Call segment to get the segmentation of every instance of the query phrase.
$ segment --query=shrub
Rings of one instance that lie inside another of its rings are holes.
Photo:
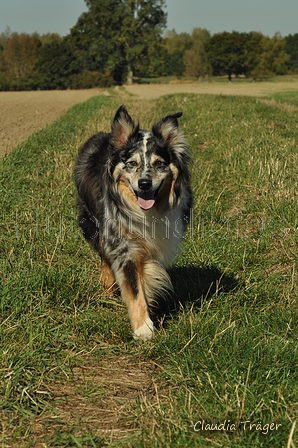
[[[80,89],[96,87],[109,87],[115,83],[112,77],[107,73],[103,74],[95,71],[84,70],[78,74],[73,76],[70,82],[70,87],[74,89]]]

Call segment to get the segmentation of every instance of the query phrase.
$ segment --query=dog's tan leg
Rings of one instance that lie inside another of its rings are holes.
[[[144,294],[142,289],[139,290],[137,297],[136,298],[128,286],[122,287],[122,297],[126,304],[128,308],[128,312],[135,339],[141,339],[145,341],[153,338],[154,334],[154,326],[152,321],[149,315],[148,306],[145,299]]]
[[[138,269],[136,265],[130,260],[121,270],[121,272],[117,271],[116,274],[117,282],[120,288],[122,298],[126,304],[128,309],[128,312],[135,339],[149,340],[153,338],[154,325],[149,315],[148,305],[145,298],[144,290],[141,279],[142,279],[142,273],[140,268]]]
[[[102,259],[101,268],[101,280],[107,292],[112,294],[114,292],[115,278],[113,273],[109,265],[103,260]]]

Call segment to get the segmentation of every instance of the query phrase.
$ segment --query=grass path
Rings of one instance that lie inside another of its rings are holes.
[[[75,157],[82,142],[98,130],[109,130],[112,117],[124,96],[96,97],[74,107],[55,123],[31,137],[0,162],[1,224],[0,240],[1,258],[0,322],[1,442],[3,446],[29,446],[214,447],[294,447],[297,441],[298,395],[297,229],[298,201],[297,111],[279,100],[264,103],[263,99],[235,96],[195,95],[183,93],[146,101],[125,97],[128,110],[146,128],[167,112],[183,110],[181,125],[193,154],[192,179],[194,194],[194,219],[192,232],[188,231],[180,254],[170,272],[176,292],[176,306],[171,304],[159,313],[160,326],[153,342],[138,345],[133,340],[126,310],[118,296],[108,299],[99,283],[99,260],[82,239],[76,224],[75,193],[72,175]]]

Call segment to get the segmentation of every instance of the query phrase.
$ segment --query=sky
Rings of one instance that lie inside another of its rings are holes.
[[[298,33],[298,0],[166,0],[166,11],[168,15],[167,29],[175,29],[177,33],[184,32],[191,33],[192,29],[196,27],[207,28],[212,34],[224,31],[230,32],[234,30],[241,32],[259,31],[271,37],[278,31],[283,36]],[[87,10],[84,0],[0,0],[0,33],[9,27],[11,31],[20,33],[24,32],[30,34],[36,32],[43,34],[50,32],[59,34],[63,36],[67,35],[76,22],[81,13]]]

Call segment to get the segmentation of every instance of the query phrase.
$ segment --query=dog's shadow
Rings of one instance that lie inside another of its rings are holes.
[[[200,308],[202,302],[210,299],[219,293],[225,294],[231,291],[237,287],[238,283],[233,275],[224,273],[215,267],[197,266],[188,266],[186,267],[174,267],[167,271],[172,281],[174,292],[171,297],[166,300],[161,300],[158,304],[152,311],[152,318],[157,326],[162,322],[166,322],[170,315],[177,314],[182,304],[183,308],[187,303],[193,303]]]

